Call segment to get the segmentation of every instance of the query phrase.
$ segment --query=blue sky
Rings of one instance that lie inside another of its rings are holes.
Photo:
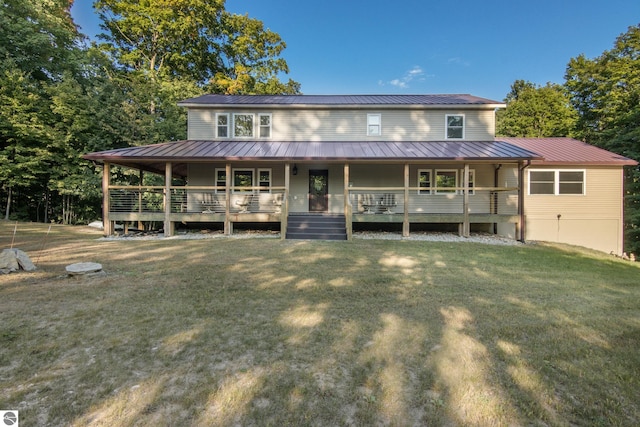
[[[227,0],[226,9],[234,13],[246,14],[263,22],[266,27],[279,34],[288,46],[282,56],[287,62],[291,71],[287,77],[300,82],[304,94],[407,94],[466,93],[501,101],[517,78],[543,85],[548,82],[563,83],[567,62],[581,53],[592,59],[612,47],[616,37],[629,27],[640,23],[640,1],[636,0],[457,0]],[[72,14],[81,31],[91,37],[99,32],[98,19],[93,12],[90,0],[76,0]]]

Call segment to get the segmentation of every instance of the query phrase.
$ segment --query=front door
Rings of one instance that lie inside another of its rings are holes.
[[[328,170],[309,170],[309,212],[328,212]]]

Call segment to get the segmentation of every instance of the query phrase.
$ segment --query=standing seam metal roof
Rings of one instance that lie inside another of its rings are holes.
[[[228,160],[397,160],[519,160],[542,159],[536,152],[501,141],[454,141],[404,142],[301,142],[185,140],[159,144],[90,153],[84,156],[84,159],[106,161],[150,161],[154,160],[181,161]]]
[[[496,140],[500,140],[526,150],[532,151],[541,155],[545,159],[535,160],[534,164],[557,165],[638,165],[636,161],[623,156],[597,147],[575,139],[565,137],[543,138],[527,138],[505,137],[497,137]]]
[[[427,106],[450,105],[504,105],[500,102],[467,94],[436,94],[414,95],[227,95],[209,94],[180,101],[177,105],[200,105],[204,106],[217,105],[233,106],[238,105],[254,105],[309,106],[313,105],[320,106],[348,106],[385,105],[423,105]]]

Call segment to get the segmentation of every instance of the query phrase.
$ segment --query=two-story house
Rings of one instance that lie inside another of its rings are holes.
[[[85,158],[104,163],[103,188],[105,234],[112,234],[114,222],[163,222],[165,235],[171,235],[177,223],[219,223],[231,234],[235,223],[278,223],[283,238],[349,239],[358,223],[394,223],[405,237],[414,227],[454,225],[465,236],[475,229],[520,239],[538,239],[572,243],[618,253],[622,252],[622,167],[636,162],[570,139],[495,139],[495,110],[505,104],[469,95],[331,95],[241,96],[207,95],[179,102],[188,110],[188,140],[86,154]],[[157,187],[111,185],[111,164],[164,175],[166,185]],[[582,236],[601,225],[601,229],[592,240]],[[586,218],[584,212],[596,212]]]

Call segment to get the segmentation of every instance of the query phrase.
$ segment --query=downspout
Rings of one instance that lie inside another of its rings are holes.
[[[527,160],[526,165],[520,166],[518,174],[518,209],[520,217],[520,238],[519,240],[523,243],[525,243],[526,229],[526,216],[524,210],[524,170],[531,165],[531,160]]]
[[[502,167],[502,164],[498,164],[494,171],[494,188],[498,189],[499,183],[499,172]],[[493,199],[491,202],[493,205],[493,214],[498,214],[498,192],[496,191],[493,195]],[[493,225],[494,234],[498,234],[498,225],[495,221]]]

